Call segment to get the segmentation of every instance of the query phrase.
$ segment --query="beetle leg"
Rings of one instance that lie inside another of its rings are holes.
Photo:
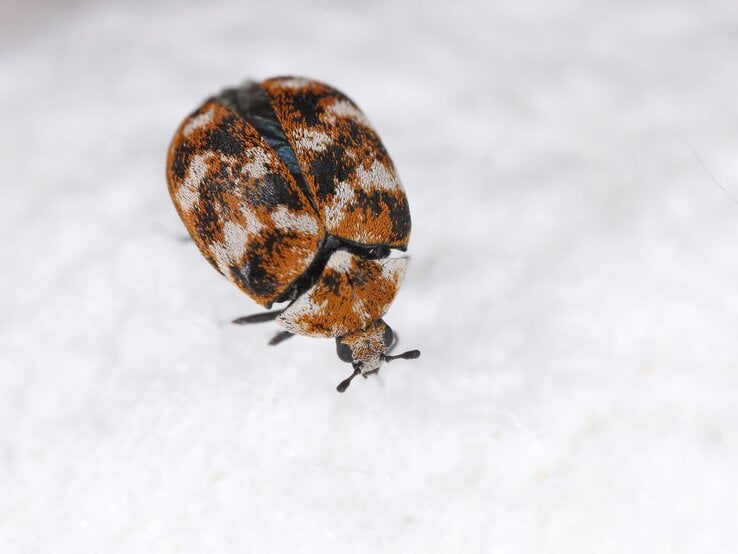
[[[343,393],[347,389],[350,384],[351,380],[356,376],[361,374],[361,363],[356,363],[358,364],[353,364],[354,370],[352,374],[346,379],[341,382],[336,388],[338,392]]]
[[[281,331],[275,335],[269,340],[268,345],[277,345],[295,335],[288,331]]]
[[[271,321],[277,318],[282,312],[282,310],[274,310],[276,311],[265,312],[253,314],[237,318],[231,321],[234,324],[242,325],[244,324],[257,323]]]

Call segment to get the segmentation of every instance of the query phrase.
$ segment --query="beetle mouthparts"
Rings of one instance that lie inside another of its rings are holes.
[[[382,354],[381,359],[386,362],[389,362],[395,359],[416,359],[420,357],[420,350],[410,350],[398,355],[388,355]],[[343,393],[349,386],[353,378],[362,374],[361,365],[359,362],[354,365],[354,371],[349,377],[341,382],[336,388],[337,391]],[[370,373],[374,373],[379,369],[369,372]]]

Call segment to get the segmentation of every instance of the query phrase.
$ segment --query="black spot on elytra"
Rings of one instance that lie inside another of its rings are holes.
[[[340,125],[341,129],[337,142],[343,146],[354,149],[360,153],[360,157],[368,157],[375,158],[383,163],[391,163],[386,150],[377,133],[368,125],[363,123],[352,117],[346,117],[341,119]]]
[[[274,251],[278,246],[280,242],[289,240],[295,238],[294,232],[281,232],[278,234],[273,231],[261,233],[259,245],[255,248],[261,252],[267,252],[272,256],[274,255]],[[263,254],[261,257],[264,258]]]
[[[301,89],[296,92],[291,96],[291,100],[294,107],[298,112],[304,122],[310,126],[315,126],[321,124],[321,120],[324,110],[318,103],[326,95],[322,93],[317,93],[309,90]]]
[[[196,223],[196,234],[206,243],[210,243],[216,240],[224,221],[230,220],[233,216],[230,204],[226,201],[225,196],[234,194],[234,184],[230,176],[227,165],[221,163],[211,167],[199,187],[200,201],[195,205]]]
[[[221,227],[221,212],[216,211],[215,207],[220,205],[220,200],[215,190],[211,187],[201,187],[200,200],[196,206],[196,216],[195,233],[204,243],[210,243],[214,241]]]
[[[263,265],[263,260],[256,251],[251,250],[247,256],[245,265],[238,267],[233,266],[230,269],[232,277],[242,284],[244,288],[252,292],[256,295],[269,297],[274,293],[277,286],[274,276],[269,273]]]
[[[375,218],[384,213],[388,213],[392,225],[391,236],[392,242],[399,242],[405,239],[410,233],[411,225],[409,210],[406,198],[404,194],[394,194],[378,191],[368,191],[361,189],[355,190],[356,200],[355,205],[361,207],[368,218]]]
[[[261,178],[254,182],[247,195],[249,199],[254,205],[265,206],[274,209],[280,206],[284,206],[291,210],[298,211],[306,210],[306,208],[299,195],[290,187],[288,182],[280,175],[275,173],[268,173]]]
[[[276,256],[280,255],[279,250],[282,242],[291,243],[298,238],[298,234],[291,231],[275,231],[261,233],[258,242],[250,245],[246,260],[246,265],[249,269],[248,288],[256,294],[270,297],[277,293],[282,292],[280,283],[284,282],[284,275],[276,275],[276,269],[270,266],[270,262],[274,261]]]
[[[409,236],[411,229],[411,222],[408,204],[405,196],[403,194],[399,202],[395,196],[387,196],[387,205],[389,210],[393,228],[393,236],[400,241],[404,240]]]
[[[356,199],[356,205],[360,206],[371,216],[376,217],[383,213],[386,209],[384,200],[386,195],[384,195],[377,191],[368,192],[362,188],[355,191]]]
[[[174,153],[172,166],[171,166],[174,176],[179,179],[184,179],[191,157],[195,151],[194,147],[188,144],[180,144],[176,149]]]
[[[375,133],[369,128],[355,119],[353,118],[345,118],[342,123],[348,127],[348,133],[345,133],[357,144],[370,146],[375,149],[378,141]],[[381,148],[381,143],[378,144]]]
[[[337,273],[333,271],[324,272],[321,278],[321,284],[329,289],[331,293],[335,295],[339,295],[341,287],[342,281],[341,277]]]
[[[327,149],[317,155],[311,164],[311,173],[318,188],[317,195],[320,200],[324,200],[328,197],[335,193],[336,183],[347,180],[355,171],[355,165],[345,154],[345,150],[340,144],[333,144],[325,148]]]
[[[243,142],[236,133],[234,126],[237,116],[232,114],[227,116],[220,122],[218,126],[209,130],[205,137],[204,143],[206,148],[211,150],[220,152],[226,155],[236,156],[243,153],[245,146]]]
[[[350,281],[353,285],[357,287],[361,287],[367,284],[371,279],[371,267],[368,262],[365,262],[362,258],[355,269],[349,276]]]

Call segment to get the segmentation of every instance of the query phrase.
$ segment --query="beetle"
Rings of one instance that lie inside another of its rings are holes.
[[[167,180],[171,198],[190,236],[210,265],[268,311],[274,304],[287,303],[286,307],[235,319],[234,323],[241,324],[275,320],[283,330],[269,342],[274,345],[294,335],[335,338],[338,358],[353,365],[353,373],[336,387],[342,393],[355,376],[376,373],[384,361],[418,358],[418,349],[395,356],[389,354],[397,339],[383,319],[401,284],[408,264],[408,257],[391,257],[392,251],[406,252],[412,226],[407,199],[392,161],[364,113],[343,93],[321,82],[298,77],[278,77],[259,82],[248,81],[209,98],[182,122],[170,144],[167,160]]]

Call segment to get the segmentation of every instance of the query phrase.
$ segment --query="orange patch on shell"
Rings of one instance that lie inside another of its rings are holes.
[[[365,328],[382,317],[386,313],[400,286],[408,263],[408,258],[387,258],[376,260],[369,260],[338,249],[329,259],[325,269],[316,283],[282,312],[277,319],[278,324],[292,333],[318,337],[337,337]]]

